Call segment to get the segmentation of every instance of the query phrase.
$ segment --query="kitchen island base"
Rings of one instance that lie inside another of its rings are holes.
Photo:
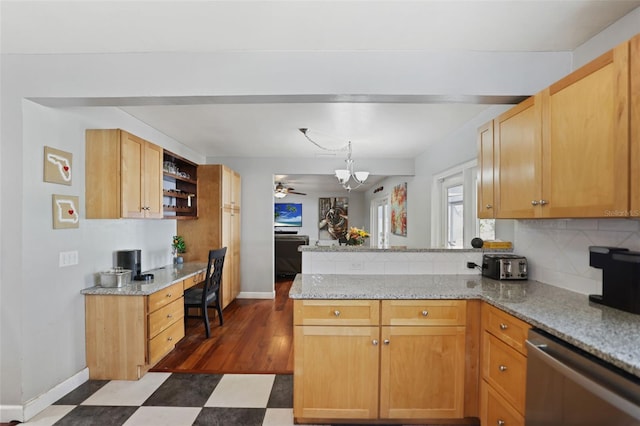
[[[476,301],[454,300],[294,300],[294,417],[298,423],[317,423],[321,421],[337,423],[400,424],[478,424],[476,398],[465,398],[465,387],[477,396],[477,363],[469,361],[477,358],[466,356],[468,350],[477,353],[478,343],[475,333],[467,335],[467,313],[469,309],[476,321],[478,312]]]

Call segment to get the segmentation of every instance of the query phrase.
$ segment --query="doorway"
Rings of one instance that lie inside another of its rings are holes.
[[[387,195],[386,197],[372,200],[371,205],[371,212],[372,246],[379,248],[389,248],[390,216],[390,205],[389,198]]]

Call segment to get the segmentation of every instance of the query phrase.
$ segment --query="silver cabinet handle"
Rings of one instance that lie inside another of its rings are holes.
[[[421,312],[422,316],[426,316],[424,317],[428,316],[429,312],[426,310],[424,310]]]
[[[549,203],[548,202],[548,201],[543,199],[542,198],[539,202],[539,204],[543,206]]]
[[[170,341],[174,340],[173,339],[170,335],[167,340]]]
[[[492,209],[492,205],[490,204],[488,204],[484,207],[487,209]]]
[[[388,339],[386,339],[383,341],[384,345],[388,345],[390,344],[390,340]]]
[[[173,317],[173,315],[172,314],[168,314],[167,317],[168,319],[169,317],[169,319]]]
[[[171,292],[170,294],[169,292],[166,296],[167,298],[171,298],[172,296]]]
[[[333,315],[337,317],[340,316],[340,311],[338,310],[335,310],[333,313],[335,314]]]
[[[372,344],[375,346],[377,346],[379,342],[377,341],[379,340],[374,339],[373,341],[372,339]]]
[[[531,203],[533,206],[536,206],[540,203],[536,200],[532,200]]]
[[[503,420],[500,419],[496,421],[497,425],[498,426],[503,426],[507,423]]]
[[[503,365],[500,365],[499,368],[500,371],[503,372],[507,370],[507,366]]]
[[[502,330],[506,330],[508,327],[508,325],[503,323],[500,324],[500,329]]]

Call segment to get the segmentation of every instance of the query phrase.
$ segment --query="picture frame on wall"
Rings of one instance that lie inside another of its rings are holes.
[[[44,148],[44,181],[47,182],[66,185],[72,185],[72,167],[73,157],[72,153],[67,152],[46,146]]]
[[[339,240],[344,239],[349,228],[348,215],[348,197],[329,197],[325,198],[319,198],[319,240]]]
[[[74,196],[54,194],[52,198],[53,229],[62,229],[79,228],[79,213],[77,207],[79,204],[79,196]]]
[[[392,234],[407,237],[407,183],[405,182],[394,186],[391,196],[391,230]]]

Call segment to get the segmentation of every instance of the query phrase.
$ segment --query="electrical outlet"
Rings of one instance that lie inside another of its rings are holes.
[[[69,251],[65,252],[60,252],[59,255],[59,267],[63,267],[77,265],[78,263],[78,251]]]
[[[363,262],[351,262],[350,265],[350,270],[362,270],[363,268]]]

